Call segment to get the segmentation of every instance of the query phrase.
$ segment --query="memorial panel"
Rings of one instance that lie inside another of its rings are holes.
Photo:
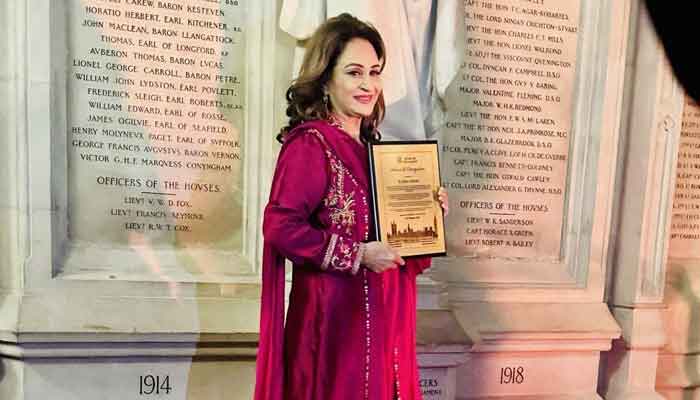
[[[669,258],[700,258],[700,107],[688,97],[686,97],[683,112],[678,155],[676,178],[676,185],[673,203],[669,245]]]
[[[502,0],[464,0],[466,23],[466,48],[461,71],[447,94],[448,116],[442,132],[443,183],[450,191],[454,200],[451,217],[447,222],[448,254],[488,258],[498,257],[519,258],[556,262],[560,260],[562,241],[570,139],[573,116],[579,34],[580,1],[565,2],[537,0],[515,2]]]
[[[237,0],[183,1],[178,2],[141,0],[72,0],[68,9],[68,74],[67,79],[68,241],[73,245],[125,248],[148,245],[160,250],[198,249],[240,252],[242,246],[243,214],[243,155],[246,66],[245,3]]]

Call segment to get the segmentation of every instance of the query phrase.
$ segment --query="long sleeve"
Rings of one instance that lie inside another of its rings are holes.
[[[269,202],[265,210],[263,225],[263,232],[265,240],[284,256],[296,264],[313,265],[323,270],[353,273],[357,273],[362,255],[363,247],[361,243],[351,238],[333,233],[312,223],[312,214],[321,206],[329,183],[330,175],[327,158],[317,138],[303,133],[302,136],[294,139],[285,146],[278,161]]]

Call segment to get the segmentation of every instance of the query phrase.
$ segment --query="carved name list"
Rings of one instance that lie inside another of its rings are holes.
[[[448,92],[448,119],[443,130],[442,152],[444,169],[443,181],[456,199],[455,216],[448,221],[450,254],[486,257],[518,257],[557,260],[560,256],[570,130],[572,122],[573,97],[578,39],[579,1],[565,2],[549,0],[512,1],[500,0],[466,0],[466,48],[461,72]]]
[[[69,14],[68,133],[69,235],[71,240],[92,243],[122,245],[138,242],[176,248],[189,246],[229,248],[237,243],[241,226],[242,142],[245,84],[244,0],[174,1],[127,0],[72,0]]]

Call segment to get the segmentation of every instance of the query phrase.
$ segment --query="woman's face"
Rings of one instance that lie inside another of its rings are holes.
[[[326,92],[330,97],[332,111],[342,118],[360,118],[370,116],[382,90],[381,71],[381,64],[373,47],[367,40],[356,38],[349,41],[340,55],[332,72],[332,76],[326,87]]]

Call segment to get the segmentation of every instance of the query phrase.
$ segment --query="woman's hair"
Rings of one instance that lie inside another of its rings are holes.
[[[330,117],[329,105],[324,102],[324,88],[331,78],[338,59],[349,41],[358,38],[366,40],[372,45],[380,61],[382,71],[385,64],[385,49],[383,41],[377,30],[369,24],[361,21],[350,14],[345,13],[329,19],[319,27],[307,41],[306,50],[298,76],[287,90],[286,97],[288,104],[286,114],[289,118],[288,125],[282,128],[277,137],[278,141],[283,142],[286,134],[296,126],[306,121],[322,119],[327,121]],[[378,141],[381,137],[376,128],[384,118],[385,106],[383,94],[381,92],[370,116],[363,118],[360,130],[360,139],[365,143]]]

